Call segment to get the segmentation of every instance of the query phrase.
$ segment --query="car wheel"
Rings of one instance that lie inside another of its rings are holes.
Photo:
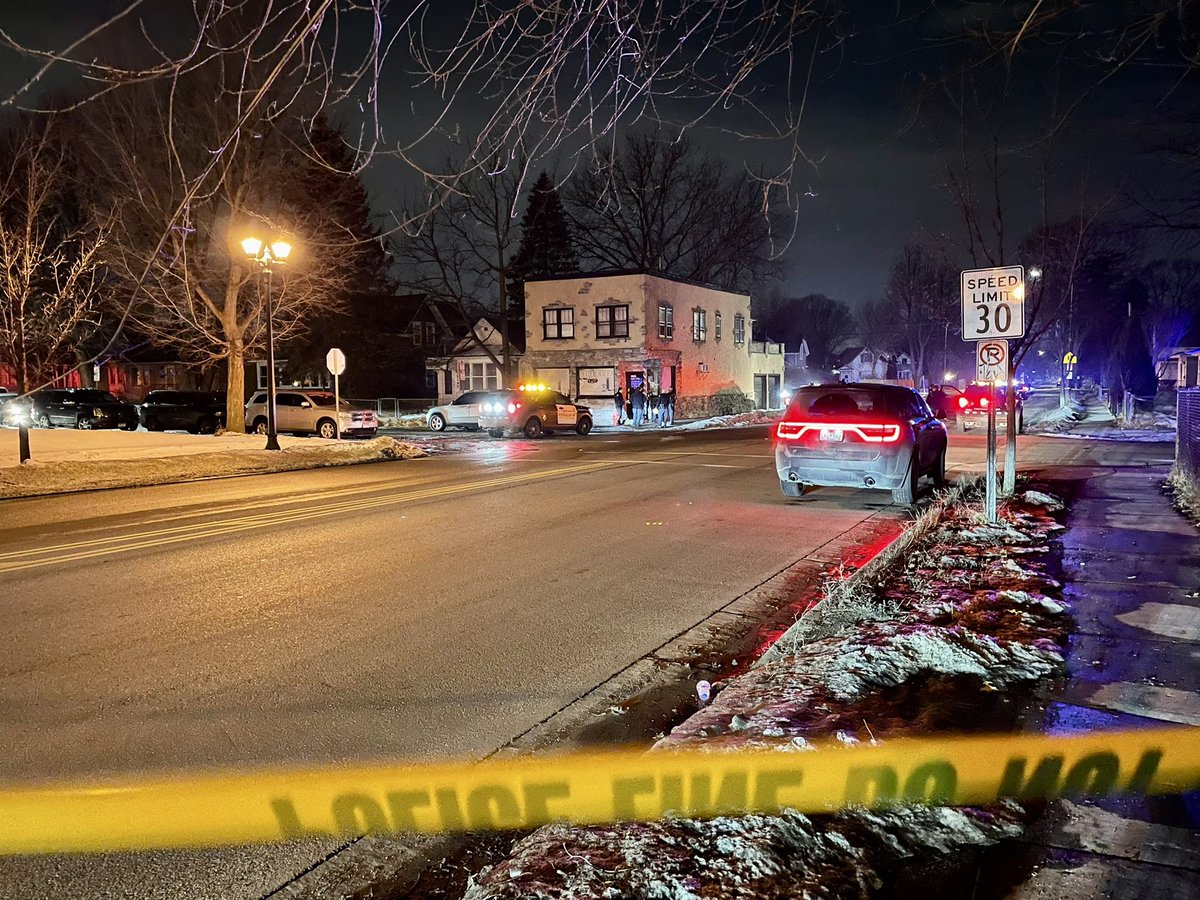
[[[793,482],[780,479],[780,488],[785,497],[792,498],[798,498],[803,496],[807,488],[805,484],[798,482]]]
[[[439,413],[434,413],[429,418],[428,426],[431,431],[438,432],[444,431],[447,423],[445,417]]]
[[[495,438],[499,438],[503,437],[503,431],[498,429],[489,429],[488,432],[491,437]]]
[[[931,473],[936,486],[943,487],[948,484],[946,472],[947,466],[947,448],[943,447],[938,457],[933,470]]]
[[[51,428],[52,425],[47,415],[43,413],[36,414],[32,417],[32,421],[36,428]]]
[[[196,426],[198,433],[205,434],[211,434],[216,432],[216,422],[214,418],[209,416],[205,416],[200,419]]]
[[[527,421],[523,429],[524,436],[531,439],[538,438],[543,432],[542,422],[538,417],[534,416]]]
[[[267,419],[263,417],[256,418],[252,425],[252,432],[261,435],[266,435],[268,431],[268,423]]]
[[[162,431],[163,429],[161,424],[157,417],[151,417],[146,420],[145,426],[148,431],[157,432]]]
[[[76,422],[76,428],[82,430],[91,430],[93,427],[93,421],[87,417],[79,416]]]
[[[902,484],[893,489],[892,494],[894,503],[903,506],[911,506],[915,502],[919,477],[917,466],[916,452],[914,450],[909,462]]]
[[[326,439],[333,439],[337,437],[337,428],[336,424],[332,419],[324,418],[318,421],[316,428],[316,434],[320,437]]]
[[[580,418],[575,427],[577,434],[585,436],[591,432],[593,423],[590,417],[585,416]]]

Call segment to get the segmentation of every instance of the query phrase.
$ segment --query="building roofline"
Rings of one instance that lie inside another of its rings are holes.
[[[548,276],[534,276],[523,279],[527,283],[580,280],[636,275],[649,276],[668,281],[695,286],[738,296],[750,296],[749,292],[737,291],[708,282],[676,276],[652,269],[635,268],[631,269],[604,269],[589,271],[580,271]]]

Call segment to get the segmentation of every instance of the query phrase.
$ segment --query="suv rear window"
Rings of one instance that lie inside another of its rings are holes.
[[[886,397],[883,392],[862,388],[825,387],[827,388],[805,388],[797,391],[792,403],[792,409],[801,414],[828,416],[852,416],[885,414],[890,412]]]

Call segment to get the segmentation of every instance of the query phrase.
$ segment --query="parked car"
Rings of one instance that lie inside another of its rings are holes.
[[[136,430],[139,425],[137,408],[132,404],[124,402],[109,392],[97,389],[79,388],[47,389],[33,395],[25,401],[11,401],[8,406],[16,415],[27,414],[32,424],[42,428],[64,426],[85,429],[120,428],[126,430]]]
[[[906,505],[914,503],[920,477],[929,475],[938,486],[945,483],[948,431],[917,392],[905,386],[877,384],[832,384],[798,389],[775,430],[776,468],[782,493],[788,497],[801,497],[811,486],[840,486],[891,490],[895,503]]]
[[[482,398],[489,393],[485,391],[467,391],[448,404],[433,407],[428,412],[426,418],[429,429],[439,433],[449,427],[477,430],[480,425],[480,406]]]
[[[991,402],[989,385],[971,384],[958,399],[957,422],[959,430],[964,432],[975,426],[986,427],[988,408]],[[998,387],[995,396],[997,428],[1005,427],[1007,423],[1007,395],[1004,387]],[[1024,427],[1023,414],[1023,398],[1018,390],[1016,403],[1017,431],[1022,432]]]
[[[954,385],[943,384],[941,385],[933,385],[926,396],[926,400],[935,416],[943,421],[954,419],[959,408],[959,399],[964,393]]]
[[[330,439],[336,437],[339,423],[341,436],[373,437],[377,433],[378,421],[374,410],[352,407],[348,401],[341,399],[335,424],[334,393],[321,389],[284,389],[276,393],[276,432],[300,434],[311,434]],[[265,434],[268,428],[266,391],[257,391],[246,405],[247,431]]]
[[[149,431],[180,429],[195,433],[212,433],[225,424],[225,394],[218,392],[167,390],[152,390],[138,407],[141,424]]]
[[[494,437],[521,433],[528,438],[536,438],[560,429],[570,429],[581,435],[587,435],[594,425],[590,407],[576,403],[560,392],[539,387],[526,387],[522,385],[518,389],[489,392],[481,399],[480,424]]]

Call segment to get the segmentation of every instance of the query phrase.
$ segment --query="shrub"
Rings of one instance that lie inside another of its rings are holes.
[[[715,415],[731,415],[748,412],[754,409],[754,402],[739,389],[735,387],[718,389],[713,399],[713,409]]]

